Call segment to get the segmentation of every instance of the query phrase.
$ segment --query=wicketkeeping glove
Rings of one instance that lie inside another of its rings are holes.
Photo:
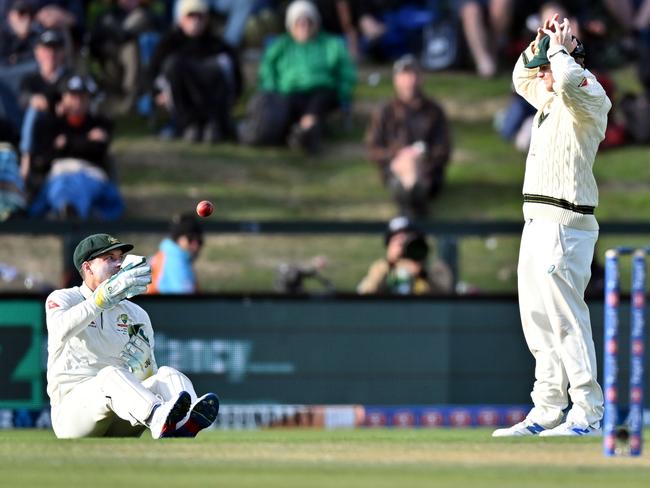
[[[133,267],[127,266],[109,279],[99,285],[93,294],[93,298],[97,306],[103,309],[108,309],[112,308],[125,298],[129,298],[146,292],[147,286],[152,281],[150,265],[144,264]]]
[[[130,339],[120,353],[120,358],[128,369],[139,379],[143,380],[149,377],[153,374],[153,365],[150,342],[143,329],[143,324],[134,324],[128,328]]]

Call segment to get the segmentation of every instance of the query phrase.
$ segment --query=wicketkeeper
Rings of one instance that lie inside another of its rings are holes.
[[[151,269],[144,258],[129,256],[129,264],[125,266],[125,253],[133,249],[132,244],[126,244],[107,234],[95,234],[85,238],[76,247],[73,258],[75,266],[83,278],[82,286],[53,291],[46,300],[46,315],[48,334],[47,392],[50,398],[52,425],[58,438],[75,438],[95,436],[140,436],[147,427],[153,437],[194,437],[202,429],[212,425],[218,413],[219,403],[216,393],[208,393],[198,398],[191,382],[184,374],[170,367],[158,367],[154,355],[154,334],[149,316],[141,307],[128,300],[132,297],[144,293],[151,280]]]
[[[534,386],[531,395],[534,406],[524,421],[509,428],[496,430],[494,437],[525,435],[556,436],[581,436],[599,433],[603,410],[603,393],[597,381],[596,359],[588,309],[583,297],[590,278],[590,269],[599,228],[594,213],[598,200],[598,190],[592,169],[599,144],[603,140],[611,103],[595,76],[584,68],[585,50],[572,35],[568,19],[559,24],[557,13],[539,28],[536,38],[520,57],[513,72],[513,81],[517,92],[537,109],[533,124],[531,144],[527,159],[523,191],[525,225],[521,241],[518,269],[518,288],[521,319],[526,342],[536,361]],[[571,398],[572,406],[565,418],[564,413]]]

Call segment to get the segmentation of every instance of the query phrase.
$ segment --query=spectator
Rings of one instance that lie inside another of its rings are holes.
[[[36,15],[36,19],[44,28],[70,31],[75,30],[79,33],[82,32],[84,23],[84,8],[82,0],[38,0],[38,9]]]
[[[107,94],[106,108],[112,113],[121,114],[128,113],[134,106],[141,89],[140,81],[143,71],[143,61],[140,46],[151,36],[158,40],[162,29],[161,21],[150,7],[150,2],[143,0],[110,0],[108,9],[97,17],[90,30],[89,47],[92,58],[97,61],[101,71],[100,83]]]
[[[32,170],[32,154],[34,150],[34,127],[37,120],[47,113],[52,115],[61,97],[62,84],[69,74],[67,66],[64,45],[64,38],[60,31],[52,30],[46,30],[40,36],[34,49],[34,53],[38,67],[38,71],[24,76],[20,84],[20,93],[19,100],[21,107],[25,112],[22,123],[20,149],[22,154],[21,159],[21,174],[27,181],[27,177]],[[34,189],[30,181],[29,188],[30,192]]]
[[[35,20],[35,12],[36,6],[31,0],[14,0],[8,12],[7,16],[0,25],[0,81],[8,86],[17,95],[20,81],[25,74],[37,70],[33,55],[33,50],[39,36],[39,27]]]
[[[203,229],[196,217],[191,214],[175,215],[170,227],[170,235],[161,242],[158,252],[151,258],[150,262],[152,269],[152,283],[148,286],[147,293],[152,294],[189,294],[198,292],[198,281],[193,267],[193,263],[199,255],[203,245]]]
[[[394,60],[407,53],[420,52],[423,42],[423,30],[434,22],[439,19],[443,11],[442,2],[434,0],[370,0],[359,3],[359,27],[363,49],[367,56],[376,61]]]
[[[38,217],[50,214],[60,218],[77,217],[81,218],[114,219],[122,215],[124,205],[115,184],[108,179],[108,152],[112,128],[111,122],[101,116],[90,113],[90,99],[95,87],[91,80],[74,75],[67,82],[56,115],[45,117],[37,122],[35,129],[36,138],[39,142],[35,157],[44,159],[41,167],[50,167],[43,185],[29,212],[30,216]]]
[[[422,74],[417,60],[412,55],[406,55],[394,63],[393,71],[394,99],[380,108],[373,116],[366,135],[366,140],[370,159],[377,164],[384,182],[390,189],[401,213],[410,217],[422,217],[426,215],[429,200],[439,192],[443,184],[445,169],[451,153],[451,144],[448,124],[444,111],[436,102],[424,95],[422,88]]]
[[[385,236],[386,256],[372,263],[367,274],[358,286],[357,291],[361,294],[433,295],[438,294],[450,294],[453,289],[453,277],[448,265],[437,259],[429,271],[427,267],[429,248],[425,236],[420,229],[404,216],[393,218],[389,223]]]
[[[517,9],[526,5],[527,8],[535,8],[535,2],[520,2],[516,0],[456,0],[463,31],[478,74],[484,78],[490,78],[496,75],[498,68],[498,56],[506,51],[513,19]]]
[[[610,14],[619,24],[624,30],[625,34],[630,35],[636,34],[640,36],[641,40],[647,44],[650,40],[650,0],[604,0],[604,5]]]
[[[249,105],[249,117],[240,128],[240,139],[246,144],[276,144],[288,139],[291,146],[298,146],[309,154],[316,153],[320,147],[322,127],[326,115],[335,110],[349,107],[356,78],[355,67],[342,40],[320,30],[320,17],[313,3],[303,0],[297,0],[291,3],[287,11],[285,24],[288,32],[273,41],[264,54],[259,73],[261,94]]]
[[[357,26],[359,18],[359,8],[357,1],[349,0],[313,0],[319,12],[323,30],[344,37],[349,52],[352,58],[357,62],[360,58],[360,41]]]
[[[258,0],[205,0],[212,11],[226,17],[226,23],[223,34],[223,38],[231,47],[240,47],[247,21]],[[175,5],[175,13],[174,17],[177,21],[181,15],[179,15],[180,5],[184,0],[176,0]]]
[[[175,135],[182,135],[187,140],[193,142],[202,141],[216,143],[234,134],[231,118],[231,110],[234,102],[242,90],[242,80],[238,57],[232,48],[227,45],[222,39],[212,34],[208,28],[208,5],[205,0],[181,0],[178,7],[179,18],[176,26],[162,39],[155,52],[150,67],[150,80],[156,80],[156,100],[158,104],[165,107],[172,112],[176,128]]]

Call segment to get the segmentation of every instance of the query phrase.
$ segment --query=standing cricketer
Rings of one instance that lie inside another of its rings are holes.
[[[584,292],[590,278],[590,267],[599,229],[594,213],[598,200],[598,191],[592,169],[599,144],[603,139],[611,103],[595,76],[584,68],[585,49],[572,35],[568,19],[559,24],[557,14],[543,22],[535,39],[518,60],[513,73],[515,90],[537,109],[533,124],[531,145],[527,159],[523,189],[525,226],[522,235],[518,268],[518,289],[521,319],[526,342],[536,361],[534,386],[531,395],[534,405],[525,420],[509,428],[495,430],[494,437],[529,435],[552,436],[579,436],[599,434],[603,410],[603,393],[597,381],[596,359],[588,309],[584,300]],[[570,397],[572,406],[565,418],[563,413]]]
[[[202,429],[212,424],[216,418],[219,406],[218,397],[212,392],[198,398],[190,381],[186,376],[170,367],[158,367],[154,355],[154,334],[149,316],[143,309],[127,299],[145,292],[151,280],[151,269],[144,258],[132,259],[130,264],[124,266],[125,253],[134,248],[131,244],[126,244],[107,234],[95,234],[85,238],[76,247],[73,257],[75,266],[83,278],[82,286],[53,291],[46,300],[46,316],[48,335],[47,391],[50,398],[52,423],[55,434],[60,438],[115,436],[139,436],[148,427],[153,438],[170,437],[193,437]]]

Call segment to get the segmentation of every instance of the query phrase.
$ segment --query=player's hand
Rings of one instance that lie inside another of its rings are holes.
[[[93,298],[97,306],[106,310],[114,307],[123,300],[146,292],[147,286],[152,281],[151,272],[151,266],[145,264],[129,269],[124,269],[99,285],[93,294]]]
[[[545,19],[542,26],[538,27],[537,32],[536,38],[534,39],[532,49],[534,55],[537,51],[537,47],[541,41],[546,35],[545,30],[552,28],[551,23],[559,18],[559,16],[556,12],[552,17]]]
[[[130,338],[118,357],[123,361],[125,365],[138,379],[143,380],[147,378],[153,374],[153,365],[150,342],[143,329],[143,324],[134,324],[129,327],[129,334]]]
[[[30,99],[30,106],[34,109],[42,112],[47,110],[49,105],[47,98],[41,94],[33,94]]]
[[[569,21],[566,17],[560,24],[556,19],[551,22],[551,28],[547,29],[543,29],[543,32],[549,36],[550,40],[550,47],[563,46],[569,54],[574,50],[577,44],[576,40],[573,37]]]

